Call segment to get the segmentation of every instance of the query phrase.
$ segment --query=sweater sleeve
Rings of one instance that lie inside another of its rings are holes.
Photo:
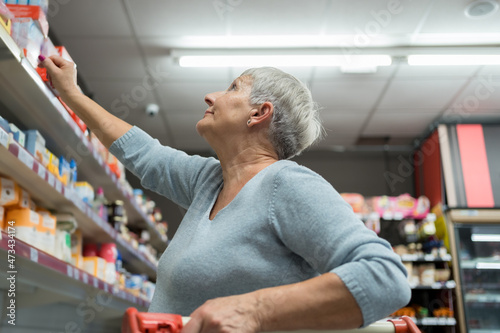
[[[125,167],[140,179],[143,186],[164,196],[186,209],[188,208],[199,188],[207,177],[214,174],[215,169],[220,168],[220,163],[215,158],[205,158],[198,156],[190,156],[183,152],[160,144],[158,140],[154,139],[136,126],[126,133],[112,144],[109,151],[123,163]]]
[[[271,205],[271,223],[278,236],[289,249],[304,259],[310,266],[321,274],[331,272],[339,276],[356,300],[362,312],[365,326],[390,314],[408,303],[411,296],[411,290],[406,278],[407,274],[399,256],[394,253],[389,243],[380,238],[357,218],[350,207],[327,181],[307,168],[295,166],[285,168],[275,177],[273,199]]]

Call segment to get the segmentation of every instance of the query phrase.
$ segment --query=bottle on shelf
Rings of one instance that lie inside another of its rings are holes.
[[[93,202],[93,209],[103,221],[108,221],[107,201],[104,195],[103,187],[99,187],[97,190],[95,198]]]

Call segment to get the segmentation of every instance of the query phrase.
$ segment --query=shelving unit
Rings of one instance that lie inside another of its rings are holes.
[[[412,297],[408,307],[418,305],[428,309],[428,317],[422,318],[412,318],[417,325],[424,332],[456,332],[457,328],[457,320],[453,317],[433,317],[432,311],[442,307],[446,307],[453,311],[454,307],[453,300],[457,285],[453,279],[447,281],[435,282],[430,285],[411,285],[412,293]],[[381,217],[381,233],[378,235],[383,238],[397,234],[397,236],[387,240],[394,246],[399,245],[404,245],[409,243],[408,239],[398,233],[401,227],[400,223],[404,223],[404,219],[396,214],[386,214]],[[447,267],[452,260],[452,255],[448,253],[442,255],[407,253],[401,254],[401,260],[406,263],[411,263],[415,266],[422,265],[431,264],[437,267]],[[416,238],[415,240],[410,242],[416,242]]]
[[[48,209],[55,209],[72,213],[75,217],[84,235],[92,235],[92,242],[116,242],[118,248],[122,254],[124,260],[128,261],[130,269],[137,273],[145,273],[152,279],[156,279],[156,266],[119,236],[110,224],[99,218],[95,212],[70,189],[66,187],[49,172],[26,150],[14,141],[7,148],[4,144],[6,140],[0,140],[0,157],[0,174],[8,175],[25,189],[32,194],[33,199]],[[5,131],[0,128],[0,138],[8,137]]]
[[[101,332],[111,332],[119,330],[123,313],[127,308],[132,306],[145,311],[149,305],[148,301],[116,288],[103,281],[98,279],[79,269],[25,243],[15,239],[15,261],[12,266],[5,260],[0,260],[0,289],[7,293],[11,287],[7,278],[12,276],[13,272],[15,277],[15,299],[16,309],[16,326],[4,324],[8,319],[7,315],[2,316],[3,325],[0,320],[0,331],[5,332],[28,332],[33,331],[33,320],[37,319],[36,331],[58,332],[69,323],[73,323],[78,327],[92,329]],[[2,231],[0,243],[0,256],[7,259],[8,242],[9,236]],[[0,298],[0,304],[4,310],[9,304],[7,296]]]
[[[7,292],[9,288],[6,273],[10,271],[7,260],[0,260],[0,303],[2,318],[0,322],[0,332],[29,332],[36,331],[53,332],[83,330],[88,331],[111,332],[119,331],[123,314],[127,307],[133,306],[144,312],[149,306],[149,302],[111,285],[79,269],[15,238],[16,250],[16,326],[7,325],[6,307],[8,303]],[[97,153],[50,88],[42,80],[34,68],[25,59],[14,41],[4,29],[0,27],[0,105],[4,116],[21,127],[37,129],[45,137],[47,146],[54,154],[77,161],[79,178],[84,179],[96,187],[102,187],[108,200],[123,200],[130,225],[150,231],[150,244],[160,253],[166,249],[168,240],[161,235],[147,216]],[[73,189],[65,186],[26,150],[16,142],[10,142],[8,133],[0,128],[0,174],[11,178],[29,193],[36,204],[45,208],[73,214],[85,239],[99,243],[114,242],[121,254],[126,269],[132,273],[147,275],[153,282],[156,278],[156,265],[129,243],[77,196]],[[8,259],[8,234],[2,233],[0,243],[0,257]]]
[[[156,229],[154,225],[138,206],[135,201],[124,189],[106,164],[102,160],[54,94],[42,80],[36,71],[26,59],[20,57],[21,51],[4,29],[0,29],[0,102],[5,105],[10,112],[10,116],[29,128],[37,128],[46,139],[48,145],[55,154],[75,159],[78,164],[78,172],[92,183],[102,187],[107,197],[111,200],[120,200],[124,201],[130,224],[149,230],[151,237],[151,244],[160,252],[164,251],[167,245],[167,241]]]

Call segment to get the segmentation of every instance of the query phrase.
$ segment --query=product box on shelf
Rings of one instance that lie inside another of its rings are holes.
[[[17,126],[11,123],[12,124],[9,124],[10,129],[13,139],[19,143],[22,147],[25,147],[25,140],[26,140],[24,132],[20,130]]]
[[[19,198],[17,204],[14,206],[17,208],[31,208],[30,205],[31,200],[30,197],[29,193],[25,190],[21,188],[19,188]]]
[[[12,37],[18,46],[23,50],[23,54],[33,67],[37,68],[38,62],[38,56],[39,56],[44,37],[43,34],[38,25],[32,18],[14,18],[12,21]]]
[[[10,11],[15,17],[13,20],[14,23],[17,18],[30,18],[38,26],[44,37],[48,36],[49,25],[43,7],[35,5],[8,4],[6,5]]]
[[[7,209],[6,218],[9,221],[14,221],[14,227],[16,231],[16,237],[21,240],[35,247],[40,248],[42,244],[41,243],[41,238],[39,234],[37,229],[41,222],[41,216],[36,212],[28,208],[15,208],[11,209]]]
[[[36,130],[25,130],[24,133],[26,137],[26,142],[25,147],[34,157],[40,161],[43,165],[48,163],[48,158],[49,158],[46,152],[45,144],[46,142],[43,136]],[[44,158],[47,162],[44,164]]]
[[[14,17],[14,16],[3,1],[0,1],[0,25],[4,27],[9,34],[11,33],[11,26],[12,22],[11,21]]]
[[[14,206],[18,203],[19,197],[20,187],[12,180],[0,176],[0,205],[5,207]]]
[[[69,231],[63,230],[56,228],[55,246],[54,255],[61,260],[70,263],[72,262],[71,253],[71,237]]]
[[[48,6],[49,0],[6,0],[5,2],[8,4],[27,5],[33,6],[37,6],[41,7],[45,14],[46,14],[48,10]]]
[[[88,272],[90,274],[102,280],[106,279],[105,278],[105,272],[106,262],[104,259],[97,256],[94,256],[90,257],[85,257],[83,258],[84,266],[84,270]]]
[[[41,224],[37,228],[39,234],[41,238],[41,244],[42,242],[41,250],[42,250],[52,255],[56,254],[55,253],[56,231],[56,218],[48,210],[38,208],[37,211],[41,216],[42,220]]]

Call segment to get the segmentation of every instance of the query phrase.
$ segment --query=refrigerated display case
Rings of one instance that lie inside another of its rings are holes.
[[[481,332],[494,333],[500,333],[500,210],[450,210],[447,214],[447,221],[449,225],[455,279],[457,283],[457,296],[458,310],[461,332],[477,333]]]

